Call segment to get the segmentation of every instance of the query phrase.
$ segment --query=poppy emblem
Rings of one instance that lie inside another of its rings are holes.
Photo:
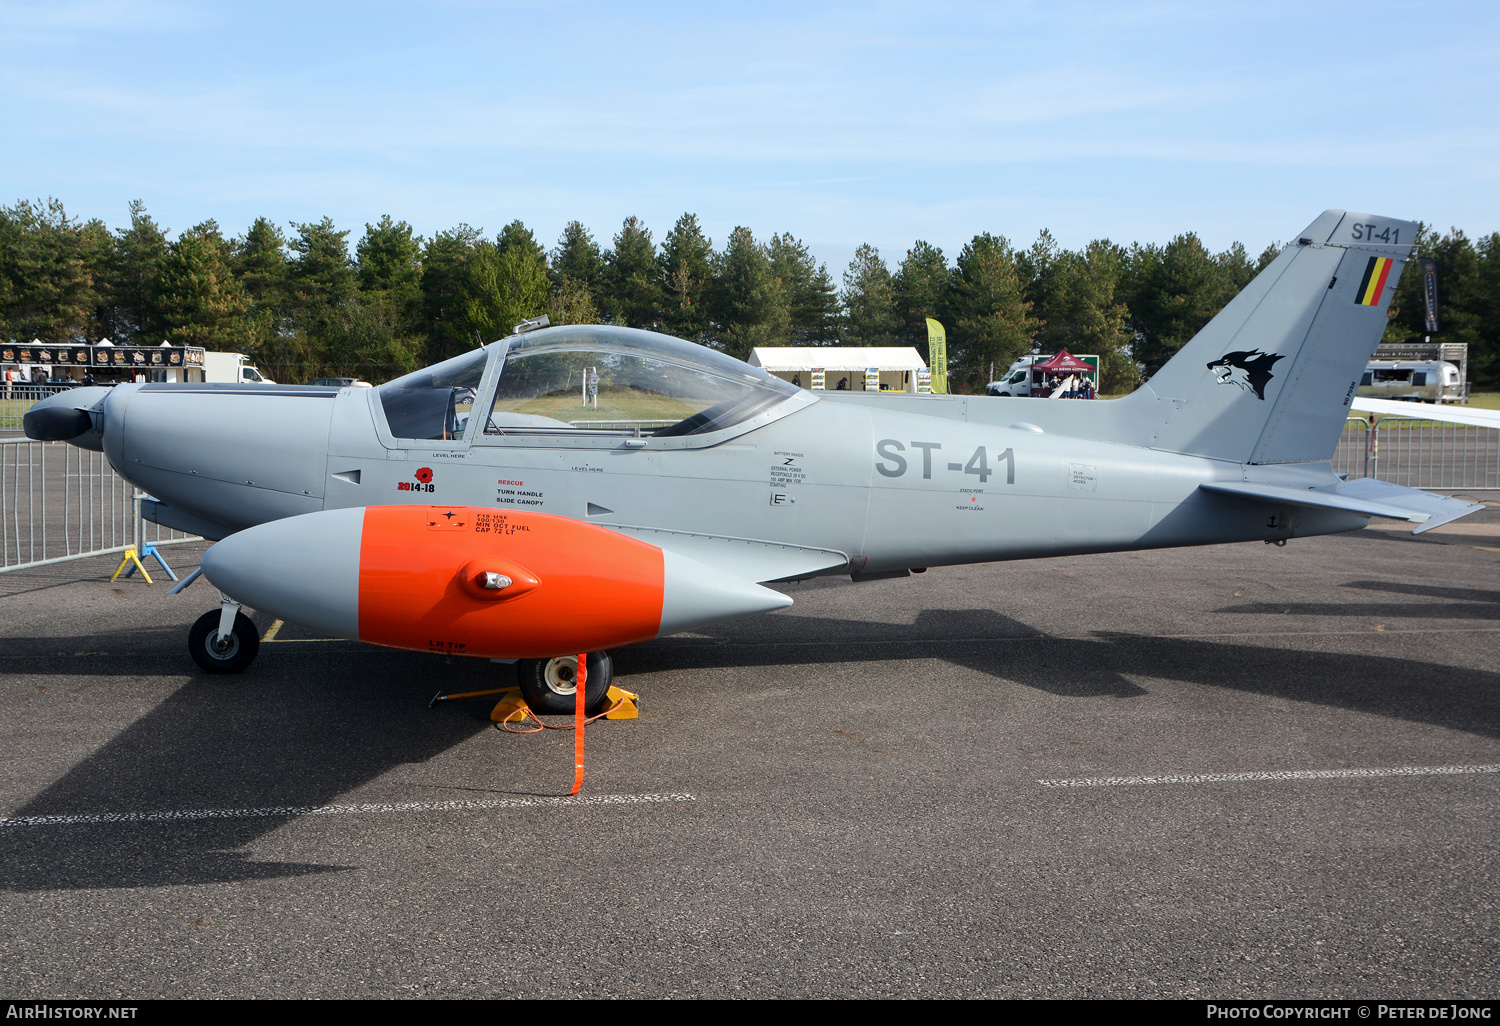
[[[432,481],[434,475],[431,468],[424,467],[417,470],[414,475],[417,480],[423,484],[427,484]]]

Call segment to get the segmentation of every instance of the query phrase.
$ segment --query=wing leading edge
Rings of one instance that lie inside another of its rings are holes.
[[[1425,421],[1431,421],[1500,429],[1500,411],[1467,408],[1392,400],[1356,397],[1350,405],[1354,411],[1388,417]]]

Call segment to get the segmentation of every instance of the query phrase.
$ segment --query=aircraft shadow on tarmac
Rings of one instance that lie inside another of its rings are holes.
[[[193,674],[183,686],[80,763],[12,816],[208,808],[310,807],[329,803],[403,764],[431,759],[488,728],[487,706],[429,712],[422,706],[430,692],[500,685],[486,664],[342,644],[269,646],[246,675],[228,680]],[[910,623],[774,615],[726,624],[710,636],[670,638],[616,651],[616,673],[625,676],[672,670],[936,659],[993,677],[997,687],[1026,686],[1068,698],[1144,695],[1132,676],[1230,689],[1500,737],[1500,674],[1411,659],[1235,644],[1221,640],[1115,634],[1060,640],[992,610],[925,610]],[[253,861],[239,850],[292,816],[0,828],[0,889],[29,890],[155,886],[246,880],[338,871],[338,866]],[[135,651],[115,658],[38,657],[25,673],[69,675],[159,674],[180,657],[180,631],[138,635]],[[1495,593],[1356,582],[1349,587],[1411,594],[1492,608]],[[808,675],[806,693],[814,701],[820,678]],[[20,647],[54,645],[35,639],[12,639]],[[1428,605],[1416,604],[1403,615],[1421,615]]]
[[[627,674],[702,667],[789,665],[933,658],[1063,697],[1130,697],[1146,694],[1130,677],[1148,677],[1229,689],[1417,722],[1492,737],[1500,737],[1500,673],[1409,659],[1231,643],[1221,638],[1156,637],[1119,632],[1099,632],[1092,638],[1059,640],[990,610],[924,610],[912,624],[888,624],[803,617],[776,618],[776,637],[728,638],[723,641],[668,639],[623,650],[616,655],[616,671]],[[1409,607],[1429,616],[1430,603]]]
[[[266,646],[252,670],[237,677],[209,677],[187,664],[180,629],[142,632],[131,649],[104,657],[51,657],[28,660],[27,675],[116,676],[189,673],[183,685],[15,813],[14,817],[79,813],[320,806],[404,764],[432,759],[490,726],[476,706],[443,716],[424,707],[432,692],[509,685],[511,670],[495,682],[490,664],[342,644]],[[8,827],[0,830],[0,889],[21,890],[153,886],[272,878],[340,870],[338,866],[255,862],[237,850],[295,817],[281,815],[254,818]],[[7,649],[56,648],[56,640],[14,639]],[[89,647],[110,645],[107,638],[90,638]]]
[[[1292,614],[1318,616],[1357,616],[1365,618],[1393,618],[1471,620],[1500,620],[1500,592],[1386,581],[1357,581],[1344,584],[1344,588],[1448,600],[1444,602],[1340,603],[1316,603],[1268,602],[1248,603],[1220,608],[1218,613],[1239,613]]]

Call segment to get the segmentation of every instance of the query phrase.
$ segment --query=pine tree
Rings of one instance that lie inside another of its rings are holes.
[[[230,265],[250,301],[250,309],[244,320],[244,350],[275,381],[293,381],[301,376],[308,358],[304,338],[291,329],[287,262],[285,238],[279,227],[265,217],[258,217],[244,235],[232,243]]]
[[[161,341],[166,327],[157,308],[155,291],[161,265],[168,252],[167,232],[148,215],[141,199],[129,203],[131,227],[118,232],[109,261],[108,325],[104,333],[116,341],[144,344]]]
[[[1419,257],[1431,258],[1436,264],[1439,332],[1431,337],[1434,342],[1469,344],[1469,374],[1471,383],[1490,384],[1500,379],[1500,256],[1500,236],[1492,234],[1474,243],[1457,227],[1441,237],[1423,225],[1419,227],[1411,259],[1403,271],[1390,306],[1390,320],[1382,341],[1395,343],[1419,341],[1426,337],[1426,309]]]
[[[1492,387],[1500,377],[1500,233],[1492,233],[1480,238],[1475,245],[1477,258],[1471,290],[1472,308],[1477,317],[1477,336],[1470,350],[1470,375],[1473,380]]]
[[[325,217],[320,221],[291,225],[298,233],[288,241],[288,247],[294,255],[288,264],[289,328],[284,337],[288,347],[306,353],[296,376],[307,378],[319,376],[329,367],[337,365],[341,334],[339,324],[348,314],[344,307],[357,301],[358,279],[347,241],[349,231],[337,229],[331,218]]]
[[[357,292],[358,282],[347,244],[348,230],[339,231],[330,217],[325,217],[317,223],[293,224],[298,233],[288,244],[295,256],[289,264],[289,283],[299,312],[310,313],[313,317],[352,298]]]
[[[484,242],[477,244],[468,262],[465,284],[465,329],[477,344],[484,344],[511,334],[513,327],[521,321],[535,317],[546,309],[550,291],[546,256],[530,231],[518,220],[505,227],[494,243]]]
[[[899,319],[899,343],[916,347],[926,360],[928,354],[926,317],[941,318],[949,305],[951,284],[949,267],[941,250],[919,239],[909,251],[892,279],[896,312]]]
[[[356,247],[359,285],[361,294],[385,293],[388,299],[398,305],[415,302],[420,292],[422,237],[414,235],[412,227],[405,221],[396,222],[386,213],[376,225],[366,224],[366,233]]]
[[[80,255],[91,281],[92,306],[76,337],[90,341],[114,337],[115,311],[113,300],[114,285],[112,274],[116,241],[115,236],[102,220],[94,218],[81,225],[78,236]]]
[[[468,264],[481,240],[481,230],[461,223],[453,229],[438,232],[423,250],[420,316],[427,337],[421,362],[435,363],[473,347],[474,339],[466,335],[466,285]]]
[[[756,242],[750,229],[738,226],[731,234],[724,250],[718,257],[711,302],[717,348],[744,361],[755,347],[787,345],[790,328],[790,312],[784,291],[773,276],[765,249]]]
[[[1186,233],[1173,238],[1165,247],[1135,244],[1127,254],[1122,281],[1133,339],[1132,348],[1136,360],[1145,366],[1148,374],[1154,374],[1230,300],[1237,290],[1233,282],[1246,273],[1248,263],[1242,246],[1217,256],[1210,254],[1194,233]]]
[[[1006,239],[985,233],[975,236],[962,250],[954,272],[953,323],[949,335],[950,391],[981,389],[988,379],[990,365],[1004,367],[1031,347],[1038,323],[1031,311],[1031,304],[1025,297],[1014,251]]]
[[[391,291],[377,290],[330,310],[325,316],[320,327],[317,376],[357,376],[378,382],[417,369],[424,339],[408,330],[406,307],[393,301]]]
[[[568,223],[551,258],[551,269],[554,276],[569,276],[591,293],[595,293],[602,287],[605,270],[605,261],[598,244],[588,230],[577,220]]]
[[[551,256],[549,271],[551,282],[551,293],[547,306],[548,319],[554,324],[580,324],[595,323],[603,318],[598,305],[602,300],[602,282],[604,271],[604,261],[598,245],[586,228],[576,220],[568,223]]]
[[[1258,272],[1256,265],[1250,260],[1246,248],[1239,242],[1233,242],[1228,250],[1216,255],[1214,259],[1220,270],[1223,277],[1221,287],[1225,304],[1246,287]]]
[[[779,283],[788,307],[790,330],[788,344],[801,346],[834,344],[837,340],[838,322],[838,298],[826,265],[817,264],[804,244],[787,232],[772,236],[767,248],[771,274]]]
[[[97,231],[68,216],[61,201],[51,199],[34,205],[24,200],[9,208],[0,207],[0,333],[12,341],[64,342],[83,337],[95,319],[100,296],[95,286],[99,257]]]
[[[239,350],[244,344],[243,318],[250,308],[250,301],[230,267],[228,246],[214,221],[209,220],[180,234],[161,262],[155,289],[155,305],[165,329],[165,339],[176,345],[200,346],[212,350]]]
[[[891,275],[877,248],[867,244],[861,244],[843,275],[842,303],[845,311],[845,344],[860,346],[889,346],[897,344],[897,333],[900,327]]]
[[[258,217],[245,235],[235,240],[230,264],[253,304],[279,309],[286,299],[288,275],[288,267],[285,238],[280,228],[265,217]]]
[[[649,229],[635,216],[626,218],[619,233],[614,238],[614,249],[606,255],[606,291],[617,321],[631,327],[654,329],[660,321],[663,296],[661,283],[656,270],[655,249]]]
[[[1029,250],[1017,255],[1017,266],[1038,323],[1033,346],[1046,354],[1066,349],[1074,353],[1098,354],[1102,365],[1100,388],[1109,393],[1133,389],[1140,372],[1128,355],[1130,336],[1126,326],[1127,310],[1116,298],[1126,252],[1107,240],[1094,240],[1082,251],[1062,251],[1045,229]]]
[[[714,253],[711,240],[704,236],[696,215],[684,212],[664,239],[657,260],[659,277],[663,284],[663,297],[661,319],[662,330],[693,341],[704,341],[710,328],[708,303],[713,277]]]

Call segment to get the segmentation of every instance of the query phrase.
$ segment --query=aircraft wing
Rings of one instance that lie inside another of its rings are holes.
[[[1365,479],[1342,482],[1331,488],[1303,489],[1249,482],[1216,482],[1199,485],[1201,491],[1284,505],[1335,510],[1385,518],[1406,520],[1418,524],[1412,534],[1422,533],[1484,508],[1483,504],[1442,496],[1373,479]]]
[[[824,570],[849,566],[849,555],[841,551],[792,545],[776,542],[627,525],[600,524],[611,529],[749,581],[759,583],[810,576]]]
[[[1370,398],[1356,397],[1350,406],[1353,410],[1369,414],[1500,429],[1500,411],[1495,411],[1458,407],[1441,404],[1430,404]]]

